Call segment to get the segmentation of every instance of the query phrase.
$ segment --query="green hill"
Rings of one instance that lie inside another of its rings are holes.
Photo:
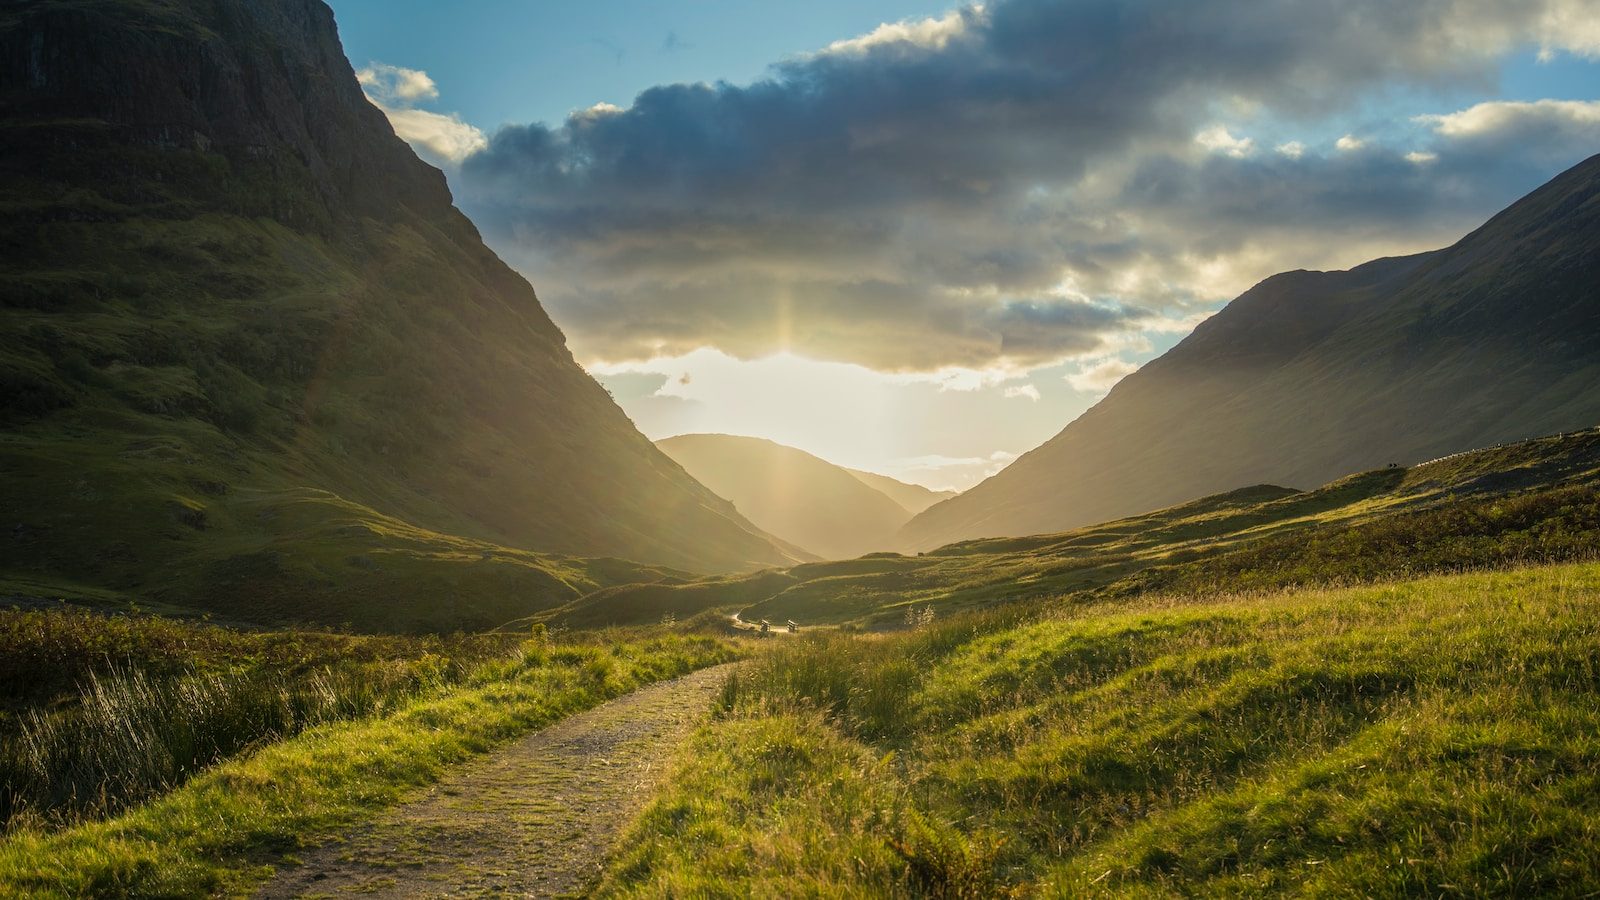
[[[899,628],[911,614],[931,610],[937,616],[1042,596],[1080,602],[1158,592],[1200,593],[1387,580],[1413,574],[1536,560],[1584,558],[1600,545],[1600,428],[1469,452],[1410,468],[1393,467],[1352,475],[1310,492],[1265,485],[1236,490],[1139,516],[1061,533],[956,543],[919,556],[876,554],[855,560],[804,564],[785,570],[719,580],[616,587],[584,597],[553,613],[555,620],[600,624],[656,621],[663,609],[682,617],[708,608],[739,612],[742,618]]]
[[[441,173],[418,160],[363,95],[338,41],[330,10],[318,0],[78,0],[68,3],[22,0],[0,15],[0,307],[0,572],[9,595],[105,592],[219,611],[232,617],[399,628],[481,626],[558,604],[602,585],[660,578],[660,565],[707,574],[797,560],[657,451],[574,361],[527,283],[492,254],[453,204]],[[627,557],[640,565],[573,557]]]
[[[799,450],[759,438],[717,434],[689,434],[657,441],[657,446],[714,493],[732,502],[739,512],[765,531],[824,558],[849,558],[888,547],[893,533],[912,516],[900,497],[893,496],[868,478]],[[871,477],[898,486],[895,493],[917,503],[921,489],[880,476]]]
[[[1192,597],[1145,597],[1096,605],[1020,604],[983,614],[959,615],[889,637],[816,634],[778,640],[727,688],[719,713],[680,755],[668,787],[641,815],[609,870],[604,896],[1259,897],[1582,897],[1600,889],[1600,565],[1586,563],[1434,577],[1367,587]]]
[[[1407,258],[1381,260],[1344,272],[1291,272],[1271,277],[1232,302],[1167,353],[1120,382],[1103,401],[996,476],[916,517],[901,533],[900,549],[925,550],[961,539],[1057,531],[1158,508],[1253,482],[1310,487],[1345,473],[1394,463],[1412,464],[1453,452],[1600,424],[1600,205],[1599,155],[1565,172],[1451,247]]]

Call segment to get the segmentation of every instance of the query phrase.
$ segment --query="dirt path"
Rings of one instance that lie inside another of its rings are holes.
[[[705,714],[731,667],[731,663],[652,685],[556,723],[449,775],[425,794],[339,841],[302,854],[302,866],[287,867],[258,894],[262,898],[323,897],[356,894],[381,897],[564,896],[579,893],[592,885],[616,836],[652,793],[679,743]]]

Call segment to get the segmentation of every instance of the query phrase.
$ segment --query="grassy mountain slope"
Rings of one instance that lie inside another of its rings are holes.
[[[765,531],[825,558],[848,558],[887,547],[893,534],[911,515],[900,502],[848,470],[802,451],[763,439],[719,434],[690,434],[659,440],[657,446],[714,493],[732,502],[739,512]]]
[[[953,490],[935,491],[920,485],[903,482],[885,475],[847,468],[848,472],[869,486],[885,494],[905,508],[909,514],[914,515],[941,501],[957,496],[958,492]]]
[[[28,0],[0,14],[0,518],[0,571],[15,582],[100,588],[249,616],[395,627],[479,625],[544,608],[601,585],[659,577],[652,569],[569,557],[622,557],[699,572],[735,570],[796,559],[658,452],[573,360],[527,283],[494,256],[454,206],[441,173],[419,161],[362,94],[339,45],[330,10],[317,0],[77,0],[67,3]]]
[[[1054,531],[1177,503],[1242,484],[1268,482],[1306,488],[1347,472],[1393,463],[1410,464],[1462,450],[1600,423],[1600,211],[1600,156],[1563,173],[1448,249],[1401,259],[1380,260],[1346,272],[1292,272],[1272,277],[1237,299],[1169,352],[1125,379],[1102,401],[1052,439],[975,488],[918,516],[901,532],[902,547],[923,550],[961,539]]]
[[[1350,476],[1307,492],[1267,485],[1236,490],[1139,516],[1061,533],[956,543],[915,557],[881,553],[849,561],[817,563],[723,580],[616,587],[578,599],[553,613],[555,621],[595,624],[656,621],[663,609],[682,617],[706,609],[738,610],[744,618],[899,627],[909,611],[934,610],[938,615],[1038,597],[1067,597],[1079,602],[1159,591],[1198,594],[1216,590],[1262,589],[1391,579],[1418,572],[1445,571],[1520,561],[1583,558],[1600,545],[1600,428],[1470,452],[1409,468],[1385,468]]]
[[[1338,896],[1590,896],[1600,885],[1600,566],[1590,563],[1438,577],[1370,587],[1192,598],[1150,597],[1089,607],[1026,605],[950,619],[894,636],[813,635],[779,641],[724,693],[724,710],[684,752],[668,790],[645,811],[608,871],[607,896]]]

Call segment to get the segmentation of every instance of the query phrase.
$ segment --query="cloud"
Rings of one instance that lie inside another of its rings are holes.
[[[1361,149],[1365,147],[1367,143],[1365,139],[1359,138],[1353,135],[1347,134],[1338,139],[1335,144],[1336,149],[1341,152],[1353,152]]]
[[[1429,114],[1416,117],[1416,121],[1430,129],[1440,139],[1431,150],[1448,159],[1476,160],[1482,168],[1499,167],[1518,162],[1558,167],[1594,153],[1600,146],[1600,101],[1545,100],[1532,101],[1495,101],[1480,103],[1448,114]]]
[[[369,97],[377,101],[388,103],[413,103],[421,100],[436,99],[439,95],[435,82],[423,71],[379,63],[372,63],[356,72],[357,79]]]
[[[1005,451],[996,451],[986,456],[956,457],[934,454],[898,459],[884,466],[890,476],[926,485],[937,490],[966,488],[996,474],[1018,458],[1018,454]]]
[[[1253,152],[1254,142],[1250,138],[1234,138],[1225,127],[1218,125],[1205,129],[1196,135],[1195,142],[1210,151],[1222,153],[1237,158],[1249,156]]]
[[[1451,114],[1418,116],[1418,120],[1431,125],[1436,132],[1447,138],[1480,138],[1484,136],[1514,132],[1524,134],[1530,129],[1575,129],[1592,130],[1600,128],[1600,101],[1545,100],[1534,101],[1502,101],[1484,102]]]
[[[1119,381],[1139,368],[1136,364],[1130,363],[1118,358],[1110,358],[1086,365],[1077,372],[1066,375],[1065,379],[1073,389],[1085,393],[1099,394],[1107,392]]]
[[[1037,402],[1041,399],[1041,395],[1037,387],[1031,384],[1008,387],[1004,389],[1003,396],[1006,398],[1024,398]]]
[[[638,428],[647,434],[662,435],[673,432],[681,423],[694,421],[694,417],[703,410],[703,403],[664,392],[670,376],[662,373],[622,371],[591,373],[607,390],[616,402],[625,409]]]
[[[464,122],[455,114],[445,115],[424,110],[405,108],[387,108],[380,105],[399,137],[435,158],[457,162],[483,149],[488,144],[484,134],[477,128]]]
[[[865,35],[832,43],[819,55],[860,56],[876,50],[893,49],[922,51],[929,50],[944,50],[955,40],[965,37],[973,25],[983,20],[984,8],[980,5],[950,12],[940,17],[883,24]]]
[[[1380,91],[1490,82],[1502,57],[1522,47],[1585,53],[1589,38],[1550,30],[1575,1],[1363,0],[1334,4],[1305,0],[999,0],[929,19],[897,23],[780,63],[754,84],[672,84],[644,90],[629,106],[584,109],[558,124],[506,126],[462,163],[456,194],[497,248],[533,278],[582,358],[633,361],[712,347],[746,359],[785,351],[892,371],[1007,370],[1106,355],[1130,328],[1192,316],[1281,268],[1340,265],[1444,242],[1532,185],[1536,167],[1494,164],[1427,125],[1424,137],[1441,145],[1387,147],[1381,138],[1348,136],[1324,154],[1292,140],[1265,154],[1218,119],[1301,125],[1331,121]],[[1406,152],[1439,154],[1429,166],[1406,160]]]
[[[456,163],[488,147],[488,139],[481,130],[465,122],[457,114],[443,114],[416,108],[416,102],[439,98],[436,82],[424,71],[373,62],[357,72],[357,78],[370,102],[384,112],[398,136],[412,145],[420,153],[434,162]]]
[[[1600,16],[1596,16],[1593,4],[1584,0],[1568,0],[1564,2],[1546,4],[1542,12],[1539,59],[1546,63],[1563,51],[1590,58],[1600,58]]]

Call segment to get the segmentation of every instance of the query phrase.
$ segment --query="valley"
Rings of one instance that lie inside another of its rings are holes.
[[[666,614],[683,619],[708,610],[738,613],[744,618],[873,629],[899,629],[910,611],[928,609],[939,615],[1046,597],[1081,603],[1153,592],[1194,594],[1401,577],[1415,572],[1502,565],[1529,559],[1579,559],[1600,546],[1600,522],[1594,510],[1600,488],[1600,432],[1594,429],[1457,455],[1410,468],[1392,467],[1354,474],[1309,492],[1260,484],[1142,515],[1057,534],[960,542],[912,556],[881,552],[853,560],[813,563],[741,576],[624,586],[599,590],[541,616],[552,623],[582,627],[650,622]]]
[[[725,499],[760,528],[823,559],[844,559],[886,549],[894,543],[896,532],[916,514],[956,493],[935,491],[884,476],[840,467],[805,452],[763,440],[725,435],[682,435],[657,442],[657,446],[690,474]]]
[[[1596,101],[1481,94],[1562,83],[1575,97],[1600,56],[1582,6],[1439,4],[1423,8],[993,1],[875,25],[878,7],[823,2],[788,10],[662,3],[658,9],[302,0],[14,0],[0,18],[0,898],[585,896],[606,897],[1596,897],[1600,888],[1600,180]],[[1452,114],[1396,106],[1459,95],[1483,98]]]

